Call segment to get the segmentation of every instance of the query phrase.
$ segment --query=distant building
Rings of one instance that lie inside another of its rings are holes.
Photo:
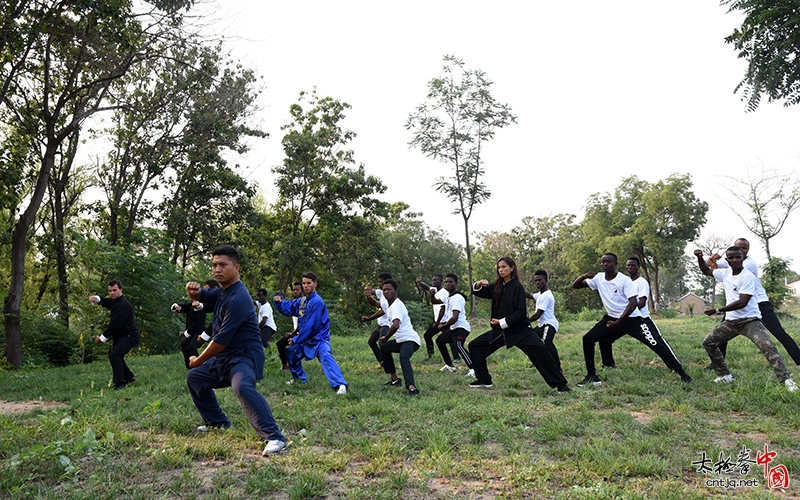
[[[700,297],[690,292],[675,301],[674,306],[679,314],[692,316],[696,314],[702,314],[707,305],[707,301]]]
[[[800,281],[796,281],[789,283],[786,285],[792,292],[792,293],[795,298],[800,298]]]

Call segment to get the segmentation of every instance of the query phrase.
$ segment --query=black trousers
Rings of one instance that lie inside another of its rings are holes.
[[[197,335],[193,335],[188,338],[184,336],[181,342],[181,349],[183,353],[185,361],[185,365],[187,369],[190,369],[189,360],[190,356],[199,356],[199,349],[198,351],[199,344],[197,341]]]
[[[281,362],[283,367],[288,365],[288,360],[286,352],[287,347],[289,338],[284,335],[281,339],[276,342],[276,345]]]
[[[553,326],[549,324],[542,325],[532,329],[543,342],[556,364],[558,369],[563,373],[557,348],[554,344],[553,341],[557,331]]]
[[[437,335],[440,331],[437,327],[437,323],[432,322],[426,331],[423,336],[425,341],[428,357],[433,356],[434,352],[434,342],[433,337]],[[451,347],[453,354],[453,359],[457,361],[460,357],[457,347],[454,342],[451,342]]]
[[[556,387],[567,384],[566,380],[540,338],[534,333],[532,329],[528,329],[529,334],[513,346],[522,350],[533,364],[550,387]],[[488,385],[492,383],[492,378],[488,371],[486,360],[488,356],[505,346],[504,335],[496,330],[491,330],[479,336],[469,343],[469,352],[471,356],[477,382]]]
[[[454,352],[460,353],[461,357],[469,368],[473,368],[471,357],[467,349],[464,345],[465,340],[470,332],[462,328],[454,329],[446,328],[441,331],[441,335],[436,340],[436,344],[441,354],[446,365],[452,366],[453,362],[449,354],[448,346],[452,347],[455,346]]]
[[[124,386],[129,382],[134,379],[134,375],[124,361],[124,357],[131,349],[139,344],[138,340],[130,336],[125,336],[114,340],[111,348],[109,351],[109,360],[112,368],[114,387],[120,387]]]
[[[766,301],[758,304],[762,317],[762,321],[768,330],[783,346],[796,365],[800,366],[800,348],[795,341],[783,328],[770,302]],[[727,341],[723,341],[718,346],[724,358],[726,354]]]
[[[262,344],[265,348],[269,346],[269,341],[275,333],[274,329],[270,327],[265,325],[264,327],[260,328],[260,332],[262,341]]]
[[[378,325],[372,332],[368,340],[368,344],[372,351],[377,361],[381,364],[383,363],[383,357],[380,346],[381,344],[379,341],[380,337],[386,335],[389,329],[389,326],[384,326]]]
[[[603,360],[604,366],[614,366],[613,356],[610,352],[610,344],[614,342],[623,336],[629,335],[647,346],[662,359],[668,367],[682,376],[686,373],[671,347],[663,337],[653,321],[649,318],[634,317],[626,319],[614,329],[610,329],[606,326],[606,322],[616,320],[608,316],[604,316],[583,338],[583,346],[587,376],[597,375],[594,362],[595,351],[594,344],[601,342],[601,350],[604,341],[609,349],[610,360]]]

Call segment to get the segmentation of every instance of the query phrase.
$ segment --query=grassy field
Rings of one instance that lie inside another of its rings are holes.
[[[285,498],[411,499],[418,498],[569,498],[580,499],[647,498],[697,499],[718,496],[745,498],[799,497],[800,489],[800,393],[788,394],[754,345],[742,337],[731,342],[727,359],[736,381],[729,385],[715,385],[701,341],[717,320],[699,317],[656,322],[695,381],[687,386],[648,349],[627,337],[614,344],[618,369],[600,369],[602,387],[575,388],[585,373],[579,340],[592,323],[566,321],[555,339],[572,392],[559,394],[547,386],[519,350],[500,350],[488,360],[495,386],[490,389],[468,389],[463,367],[456,373],[442,373],[440,356],[425,361],[424,348],[413,358],[420,398],[409,398],[402,389],[383,386],[388,377],[378,370],[366,343],[368,328],[359,336],[333,338],[333,350],[351,387],[347,395],[339,397],[330,389],[317,361],[307,363],[309,384],[288,387],[275,353],[268,355],[266,376],[259,384],[290,444],[287,452],[267,459],[260,457],[262,446],[229,388],[217,392],[234,428],[201,436],[192,431],[201,421],[187,393],[182,355],[128,357],[138,381],[123,391],[110,391],[110,366],[104,361],[88,365],[0,372],[0,396],[8,401],[63,401],[64,407],[0,416],[0,498],[162,498],[211,499],[264,497]],[[789,489],[769,489],[761,465],[753,463],[745,476],[738,467],[730,474],[700,473],[692,463],[707,455],[709,467],[727,457],[733,466],[744,447],[751,461],[766,446],[777,454],[769,466],[784,464],[790,476]],[[800,325],[795,319],[783,323],[796,338]],[[486,324],[476,320],[473,331],[482,332]],[[750,480],[726,488],[727,480]]]

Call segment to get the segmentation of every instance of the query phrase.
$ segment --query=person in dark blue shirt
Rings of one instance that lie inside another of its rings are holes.
[[[330,324],[327,307],[321,297],[316,293],[317,277],[313,272],[308,272],[302,275],[302,287],[306,296],[286,302],[280,295],[275,296],[273,301],[277,310],[288,316],[298,316],[298,333],[288,341],[287,355],[290,368],[293,378],[286,384],[292,384],[297,380],[305,384],[307,378],[302,366],[302,359],[312,360],[318,358],[322,366],[323,372],[328,379],[331,387],[337,390],[337,394],[345,394],[348,385],[331,351],[330,340]]]
[[[222,245],[212,252],[212,269],[214,277],[222,288],[210,290],[201,289],[198,282],[187,282],[186,291],[191,299],[215,305],[212,326],[213,339],[201,355],[189,357],[191,369],[187,375],[187,384],[194,403],[201,415],[205,424],[197,428],[197,432],[207,432],[213,428],[229,428],[231,423],[218,404],[214,390],[230,386],[239,400],[251,424],[266,444],[263,455],[278,453],[286,447],[286,440],[279,430],[266,400],[256,389],[256,381],[263,378],[265,357],[255,312],[249,292],[239,278],[239,252],[229,245]]]

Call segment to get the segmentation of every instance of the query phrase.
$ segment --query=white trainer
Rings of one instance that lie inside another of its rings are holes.
[[[276,440],[267,441],[266,445],[262,453],[263,456],[266,456],[278,453],[282,451],[286,448],[286,444],[284,441]]]
[[[716,383],[730,383],[734,381],[734,379],[731,374],[729,374],[722,376],[718,377],[713,380]]]
[[[789,378],[784,381],[786,387],[789,392],[794,392],[798,390],[798,387],[796,383],[790,378]]]
[[[347,393],[347,387],[344,385],[340,385],[337,391],[337,395],[343,395]]]
[[[470,369],[465,376],[467,378],[476,378],[475,372],[474,369]]]
[[[457,368],[453,366],[445,365],[439,370],[442,372],[446,372],[444,371],[451,372],[456,372],[457,370]]]
[[[295,379],[291,379],[285,383],[287,384],[285,385],[293,385],[295,383]]]

